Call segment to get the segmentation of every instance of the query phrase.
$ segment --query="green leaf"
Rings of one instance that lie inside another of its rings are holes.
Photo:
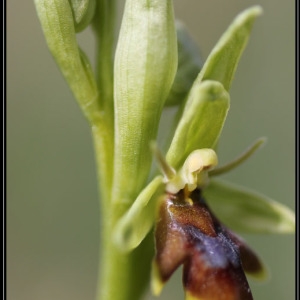
[[[221,83],[208,80],[204,82],[194,84],[189,95],[181,118],[177,127],[172,141],[166,157],[168,163],[176,169],[182,165],[184,161],[191,152],[197,149],[206,148],[213,148],[219,137],[225,121],[229,107],[229,95]]]
[[[155,212],[156,201],[157,195],[161,193],[162,181],[162,176],[158,176],[153,179],[139,195],[138,197],[130,208],[125,214],[118,222],[115,228],[114,233],[114,241],[122,251],[126,252],[131,250],[135,248],[139,245],[150,230],[153,225],[155,218],[154,216]]]
[[[169,95],[166,101],[165,106],[171,106],[176,105],[183,102],[189,91],[201,68],[203,64],[202,60],[200,56],[198,47],[190,35],[185,25],[181,21],[176,21],[177,38],[178,48],[178,66],[176,75]]]
[[[254,6],[240,13],[220,39],[210,54],[196,80],[196,82],[207,80],[215,80],[221,82],[226,90],[229,91],[233,77],[237,67],[240,58],[248,41],[253,24],[255,20],[262,12],[261,6]]]
[[[222,181],[212,180],[208,187],[203,192],[205,198],[216,215],[222,222],[230,228],[236,231],[251,233],[293,233],[295,230],[295,217],[293,212],[285,206],[265,196],[258,193],[236,185]]]
[[[73,93],[88,120],[93,121],[96,117],[98,120],[99,109],[97,101],[98,99],[98,92],[95,79],[89,62],[87,58],[79,48],[77,43],[72,12],[70,5],[68,0],[35,0],[35,3],[37,11],[48,46],[61,71]]]
[[[162,1],[158,0],[127,0],[115,57],[114,87],[115,105],[115,161],[113,193],[113,201],[126,203],[130,205],[144,186],[150,169],[152,158],[150,147],[150,141],[155,140],[159,123],[161,112],[175,76],[177,63],[177,48],[176,35],[172,4],[171,0]]]

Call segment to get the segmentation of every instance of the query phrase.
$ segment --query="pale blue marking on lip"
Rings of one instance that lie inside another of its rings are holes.
[[[203,234],[199,229],[192,226],[185,226],[185,230],[189,236],[189,240],[195,247],[199,252],[200,255],[204,255],[205,259],[204,260],[211,266],[215,268],[226,268],[230,264],[235,267],[237,267],[241,265],[237,246],[221,231],[217,232],[217,236],[213,237]]]

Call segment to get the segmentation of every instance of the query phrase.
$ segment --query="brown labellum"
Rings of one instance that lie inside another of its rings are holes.
[[[263,266],[256,254],[237,236],[220,223],[210,210],[201,195],[201,191],[197,189],[189,193],[183,190],[176,194],[167,194],[161,199],[155,233],[156,245],[156,255],[154,259],[153,285],[154,293],[158,294],[163,285],[178,267],[183,263],[183,283],[185,288],[187,300],[249,300],[253,299],[244,271],[255,274],[262,272]]]

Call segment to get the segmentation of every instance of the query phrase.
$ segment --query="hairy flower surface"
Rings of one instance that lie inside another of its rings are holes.
[[[160,202],[155,234],[156,244],[156,254],[153,264],[153,290],[155,294],[159,293],[163,285],[178,267],[183,263],[183,281],[186,293],[186,299],[217,300],[249,300],[253,299],[244,271],[253,274],[263,273],[263,266],[256,254],[237,236],[230,231],[214,216],[201,194],[201,189],[196,189],[190,193],[185,190],[181,190],[176,194],[166,193]]]

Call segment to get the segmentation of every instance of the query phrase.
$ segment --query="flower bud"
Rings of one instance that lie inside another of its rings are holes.
[[[75,30],[76,32],[80,32],[84,30],[91,22],[93,18],[95,12],[96,4],[96,0],[69,0],[71,7],[74,19]]]
[[[113,197],[115,202],[123,201],[127,205],[132,203],[140,191],[145,185],[151,165],[152,154],[149,146],[151,141],[156,139],[161,113],[176,73],[177,57],[176,30],[175,30],[172,1],[150,0],[128,0],[126,3],[115,58],[114,72],[115,136],[115,149]]]

